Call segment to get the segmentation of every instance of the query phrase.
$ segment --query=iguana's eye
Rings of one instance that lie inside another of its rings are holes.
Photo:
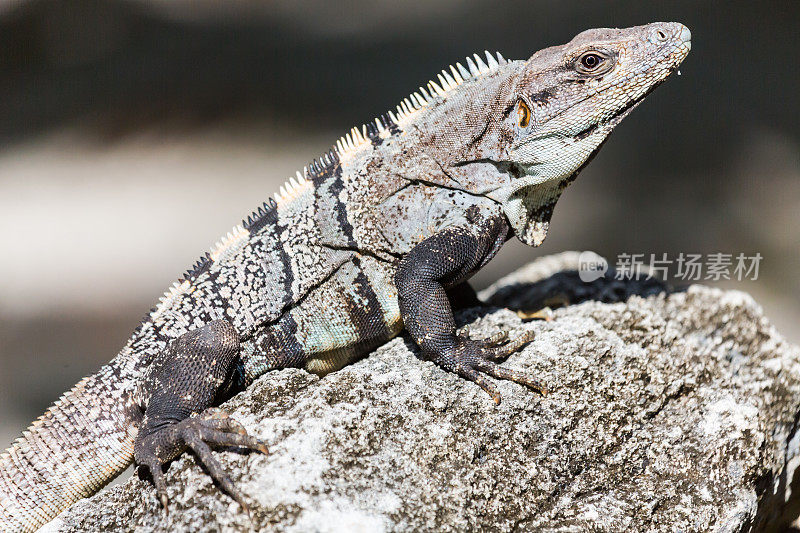
[[[593,75],[599,74],[607,71],[612,65],[609,59],[597,51],[588,51],[581,55],[577,60],[575,64],[576,70],[582,74]]]
[[[520,99],[518,103],[517,109],[518,123],[519,127],[524,128],[529,125],[531,116],[531,112],[524,100]]]
[[[588,70],[592,70],[599,66],[599,64],[604,60],[596,54],[589,53],[584,55],[581,59],[582,66]]]

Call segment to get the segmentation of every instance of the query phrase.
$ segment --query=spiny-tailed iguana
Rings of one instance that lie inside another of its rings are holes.
[[[465,281],[489,261],[512,235],[535,247],[545,238],[555,202],[616,126],[651,91],[674,71],[690,51],[690,31],[679,23],[657,23],[625,29],[596,29],[581,33],[566,45],[543,49],[526,61],[507,61],[500,55],[475,56],[446,70],[390,112],[342,137],[333,149],[288,182],[275,197],[230,232],[163,296],[112,361],[65,393],[0,456],[0,530],[33,530],[70,505],[100,489],[133,462],[148,469],[164,506],[167,502],[162,467],[189,447],[220,486],[245,507],[244,500],[212,454],[209,446],[239,446],[266,452],[264,445],[214,406],[223,395],[245,387],[269,370],[298,366],[320,374],[332,372],[406,330],[426,358],[480,386],[499,403],[501,397],[487,376],[510,380],[543,391],[536,379],[496,364],[530,339],[526,338],[474,340],[456,331],[450,301],[476,299]]]

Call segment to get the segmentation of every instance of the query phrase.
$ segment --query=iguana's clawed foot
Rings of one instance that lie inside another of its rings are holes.
[[[168,501],[163,466],[189,448],[193,451],[198,461],[208,472],[215,482],[237,502],[249,516],[249,509],[242,495],[236,488],[230,477],[213,455],[211,446],[218,447],[228,446],[245,448],[267,454],[266,444],[254,437],[248,435],[244,427],[220,409],[208,409],[202,415],[190,418],[164,427],[144,438],[137,454],[136,462],[149,468],[158,496],[166,512]]]
[[[488,393],[498,405],[501,401],[501,397],[495,385],[490,381],[486,379],[486,375],[524,385],[544,395],[548,391],[542,383],[522,372],[502,367],[496,362],[504,360],[523,346],[533,340],[535,332],[527,331],[510,341],[508,331],[502,331],[489,338],[481,340],[473,340],[463,333],[456,336],[456,344],[453,354],[448,357],[439,358],[437,362],[446,369],[454,372],[475,383]]]

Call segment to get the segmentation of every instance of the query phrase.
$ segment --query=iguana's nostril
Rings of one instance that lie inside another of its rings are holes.
[[[661,45],[678,34],[679,30],[678,28],[670,26],[667,24],[658,24],[651,28],[647,38],[650,43],[657,45]]]

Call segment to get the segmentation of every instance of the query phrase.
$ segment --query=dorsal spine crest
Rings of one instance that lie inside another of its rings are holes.
[[[277,221],[278,205],[290,202],[309,186],[312,179],[327,175],[328,170],[363,147],[372,144],[372,140],[378,137],[384,139],[400,131],[399,124],[433,102],[435,98],[445,98],[448,92],[466,82],[488,74],[508,62],[498,51],[495,56],[486,51],[486,63],[476,54],[466,57],[467,69],[459,61],[436,75],[438,81],[432,80],[402,100],[394,111],[390,110],[360,127],[354,127],[338,140],[330,150],[311,162],[279,188],[278,192],[226,235],[208,252],[199,258],[195,263],[162,297],[159,305],[150,314],[158,313],[165,303],[187,289],[195,279],[206,271],[226,250],[243,237]]]
[[[432,80],[402,100],[395,111],[390,110],[360,127],[354,127],[337,141],[334,147],[317,159],[313,160],[299,172],[280,187],[278,192],[243,221],[219,241],[211,251],[202,256],[164,296],[162,300],[172,298],[206,270],[232,243],[248,233],[252,233],[277,220],[277,205],[292,201],[309,185],[309,180],[325,175],[329,169],[366,145],[371,145],[374,138],[387,138],[399,131],[399,124],[433,102],[435,98],[445,98],[447,93],[465,82],[489,74],[508,61],[498,52],[494,56],[486,51],[486,63],[476,54],[466,57],[467,69],[459,61],[437,74],[437,81]]]

